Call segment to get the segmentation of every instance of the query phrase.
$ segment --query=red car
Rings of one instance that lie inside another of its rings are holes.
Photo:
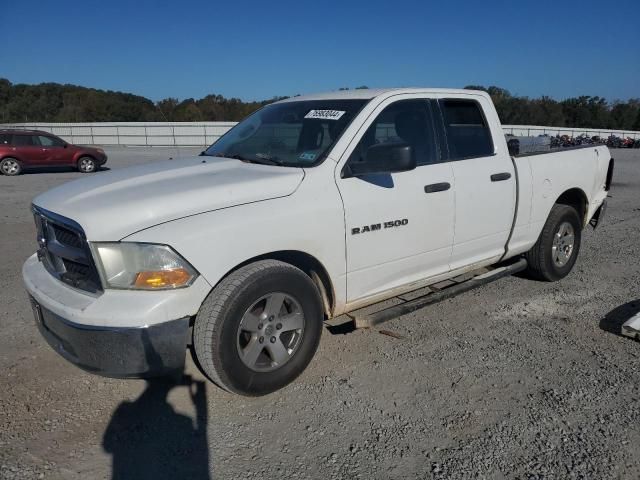
[[[94,172],[107,161],[107,157],[103,149],[73,145],[50,133],[36,130],[0,130],[0,172],[5,175],[19,175],[23,169],[37,167],[73,167],[84,173]]]

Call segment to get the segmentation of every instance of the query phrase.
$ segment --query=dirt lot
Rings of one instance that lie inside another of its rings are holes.
[[[35,250],[35,233],[28,207],[33,195],[80,175],[74,172],[52,172],[0,178],[0,478],[318,478],[640,478],[640,343],[612,334],[628,315],[640,308],[640,150],[616,150],[617,170],[606,222],[596,231],[586,231],[578,264],[568,279],[552,284],[509,278],[390,322],[383,327],[405,337],[400,340],[374,331],[324,332],[319,352],[306,372],[292,386],[264,398],[248,399],[227,394],[206,381],[190,360],[183,384],[175,387],[157,382],[111,380],[89,375],[67,363],[47,346],[36,330],[20,276],[21,263]],[[122,148],[109,150],[111,168],[177,155],[175,150]]]

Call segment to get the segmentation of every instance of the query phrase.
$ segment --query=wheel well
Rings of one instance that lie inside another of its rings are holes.
[[[578,188],[574,188],[564,192],[555,202],[557,204],[567,205],[575,208],[578,214],[582,221],[582,225],[584,226],[586,222],[587,206],[588,203],[586,194],[582,190]]]
[[[240,268],[251,263],[262,260],[277,260],[289,264],[298,268],[308,275],[317,287],[319,291],[321,298],[325,315],[328,319],[332,317],[335,304],[335,296],[332,284],[328,273],[323,265],[313,256],[301,251],[291,250],[284,250],[256,256],[241,263],[225,274],[223,278]]]

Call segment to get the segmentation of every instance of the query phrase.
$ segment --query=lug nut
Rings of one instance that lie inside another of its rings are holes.
[[[268,318],[269,322],[273,321],[274,320],[274,316],[273,315]]]
[[[270,338],[270,342],[273,343],[277,342],[276,341],[276,337],[274,336],[273,336]]]
[[[264,337],[261,336],[259,339],[259,343],[261,343],[261,345],[264,341]]]
[[[282,328],[282,324],[280,323],[279,322],[276,326],[276,330],[277,328],[278,330]]]
[[[259,323],[257,327],[259,330],[263,328],[263,324],[261,323]]]

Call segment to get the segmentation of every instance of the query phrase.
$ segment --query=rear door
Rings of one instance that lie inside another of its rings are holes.
[[[71,162],[69,158],[68,151],[65,147],[66,143],[57,137],[45,135],[39,135],[38,140],[42,148],[44,155],[43,160],[47,165],[56,166],[60,166],[69,165]]]
[[[452,167],[456,186],[455,211],[455,228],[451,262],[451,270],[491,259],[496,260],[502,256],[513,222],[516,200],[516,183],[514,166],[508,152],[495,147],[504,143],[499,141],[503,131],[493,132],[487,119],[488,114],[494,114],[488,99],[481,97],[473,98],[443,98],[438,101],[444,134],[448,151],[448,159]],[[492,120],[492,125],[498,122],[497,115]]]
[[[39,143],[37,136],[28,134],[13,134],[12,138],[13,150],[17,158],[21,161],[24,166],[38,166],[46,164],[46,155]]]
[[[347,289],[348,304],[448,271],[453,238],[454,204],[453,174],[450,163],[440,163],[440,152],[435,133],[433,111],[427,99],[406,95],[397,100],[393,97],[382,102],[371,115],[345,153],[348,157],[347,164],[366,161],[366,150],[374,144],[400,142],[410,144],[418,165],[414,171],[344,178],[338,173],[337,183],[344,205],[346,233]]]

